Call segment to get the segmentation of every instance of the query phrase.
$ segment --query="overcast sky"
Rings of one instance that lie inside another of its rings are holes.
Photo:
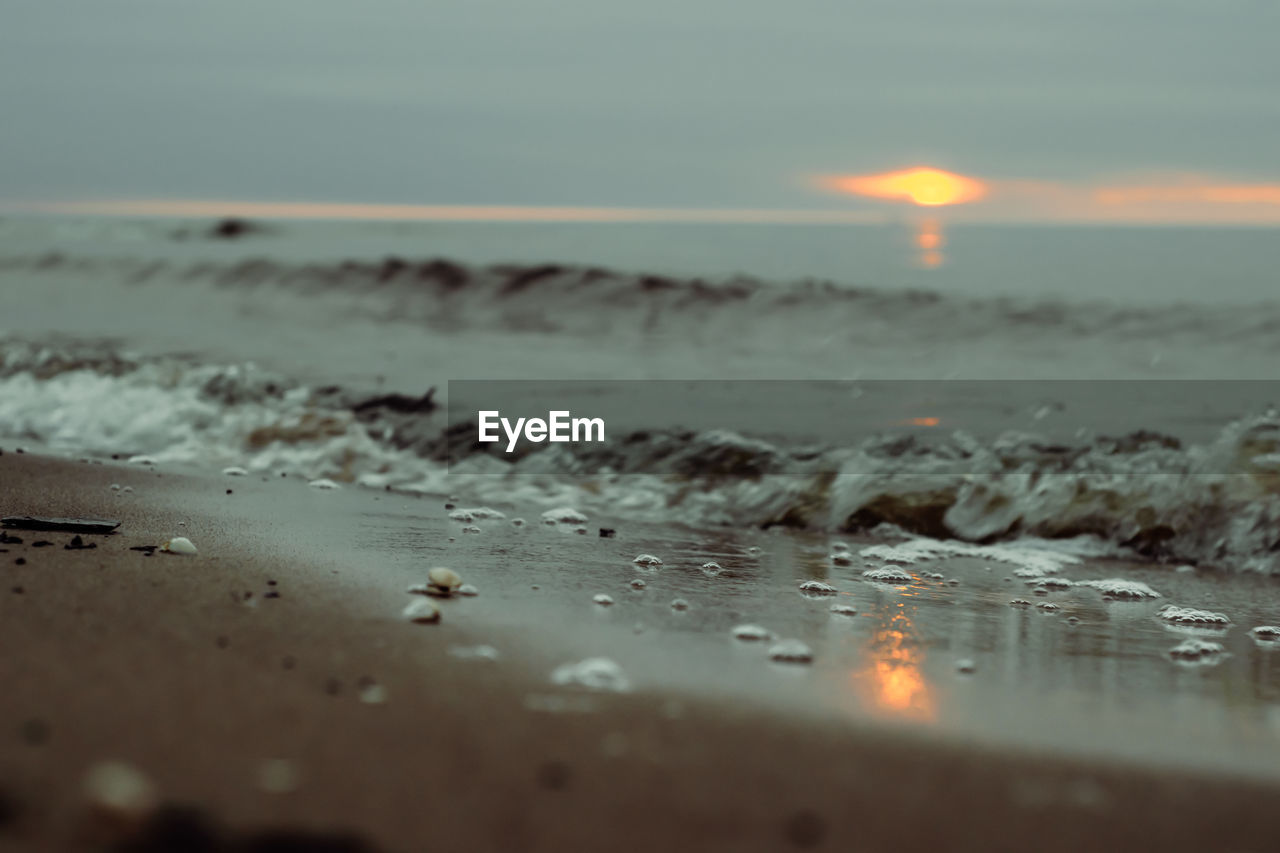
[[[387,0],[212,0],[6,0],[0,32],[0,200],[174,198],[473,204],[799,207],[840,205],[805,181],[812,174],[873,172],[926,163],[982,177],[1082,182],[1147,172],[1192,172],[1280,182],[1280,2],[1269,0],[880,0],[873,2],[637,0]]]

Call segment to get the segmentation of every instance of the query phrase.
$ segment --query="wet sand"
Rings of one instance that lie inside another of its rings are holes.
[[[269,827],[348,833],[386,850],[767,850],[800,848],[879,850],[1271,849],[1280,825],[1272,807],[1280,785],[1257,769],[1099,757],[1064,742],[1038,747],[862,716],[807,712],[781,694],[807,695],[810,670],[773,673],[753,688],[731,678],[720,693],[690,689],[701,667],[720,660],[656,615],[662,608],[638,611],[646,630],[633,634],[622,581],[607,589],[575,572],[579,550],[609,542],[555,531],[498,545],[467,545],[444,517],[441,500],[362,491],[318,492],[296,479],[202,477],[130,466],[60,461],[7,451],[0,458],[0,513],[118,517],[123,526],[89,550],[63,550],[71,534],[9,531],[25,541],[0,552],[0,782],[12,816],[0,830],[14,850],[71,847],[83,818],[82,775],[96,761],[120,758],[148,773],[166,802],[196,806],[240,838]],[[550,685],[551,667],[629,643],[661,650],[616,655],[637,683],[630,694],[590,693]],[[399,619],[405,586],[443,562],[480,586],[480,597],[445,601],[440,625],[411,625]],[[264,761],[286,759],[297,772],[296,791],[267,794],[258,783]],[[144,556],[132,546],[159,544],[174,535],[187,535],[201,550],[195,557]],[[500,649],[497,661],[459,659],[448,649],[481,643]],[[615,595],[621,615],[599,615],[585,603],[596,590]],[[371,679],[386,689],[385,704],[365,704],[358,696]],[[666,685],[656,664],[673,648],[686,648],[689,661],[670,655]],[[672,546],[692,532],[667,529]],[[566,602],[579,586],[584,606]]]

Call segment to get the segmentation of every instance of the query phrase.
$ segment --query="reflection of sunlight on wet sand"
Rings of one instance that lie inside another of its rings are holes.
[[[852,675],[856,687],[868,697],[870,707],[887,715],[922,721],[933,721],[936,717],[936,710],[922,670],[923,650],[911,617],[914,607],[909,608],[904,602],[896,602],[876,615],[886,619],[873,635],[869,650],[870,668]]]

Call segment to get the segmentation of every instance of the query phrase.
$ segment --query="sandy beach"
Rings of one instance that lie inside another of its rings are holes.
[[[504,550],[501,566],[453,555],[441,501],[364,492],[333,508],[296,479],[222,478],[44,458],[6,450],[0,461],[4,513],[109,517],[123,521],[116,535],[88,537],[93,549],[65,550],[69,534],[9,530],[24,542],[3,545],[4,594],[0,601],[2,773],[7,818],[1,831],[12,849],[69,849],[87,842],[85,774],[97,761],[123,760],[150,777],[164,806],[195,808],[234,850],[271,832],[314,833],[308,843],[351,843],[324,849],[445,850],[772,850],[793,848],[887,850],[1269,849],[1279,825],[1267,806],[1278,793],[1277,779],[1072,756],[1071,749],[1017,749],[854,717],[843,721],[725,696],[642,687],[620,694],[552,687],[547,673],[589,634],[561,629],[585,608],[537,599],[558,580],[535,555],[545,544]],[[440,625],[414,625],[399,619],[406,581],[439,561],[481,580],[479,597],[444,600]],[[360,505],[371,516],[392,501],[413,506],[394,527],[413,540],[412,560],[400,560],[385,529],[350,552],[330,550],[319,530]],[[188,535],[200,554],[147,556],[131,547],[160,544],[173,535]],[[483,643],[501,651],[497,660],[458,658],[448,650]],[[361,701],[375,683],[385,702]],[[497,598],[503,619],[479,607]]]

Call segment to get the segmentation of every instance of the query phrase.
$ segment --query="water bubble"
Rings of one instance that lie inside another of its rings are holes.
[[[876,582],[898,584],[911,583],[913,579],[910,575],[903,571],[894,567],[887,566],[869,570],[863,572],[863,578],[867,580]]]
[[[676,598],[671,602],[670,607],[676,611],[685,611],[689,609],[690,605],[688,601],[682,598]]]
[[[1224,647],[1219,643],[1193,639],[1187,639],[1169,651],[1170,657],[1179,662],[1186,663],[1208,664],[1217,663],[1224,653]]]
[[[593,601],[598,605],[606,607],[614,605],[614,601],[612,597],[606,594],[601,593],[594,596]]]
[[[551,675],[552,683],[559,685],[576,685],[595,690],[618,692],[627,692],[631,686],[629,681],[618,664],[607,658],[597,657],[587,659],[574,663],[566,663],[556,668]]]
[[[644,589],[647,585],[645,581],[641,579],[637,578],[630,581],[630,586],[634,589],[639,590]]]
[[[719,564],[715,562],[706,562],[699,568],[708,576],[714,577],[720,574],[723,570]]]
[[[663,561],[659,558],[653,555],[647,554],[640,554],[634,558],[632,562],[638,565],[645,566],[654,567],[663,565]]]
[[[1250,634],[1254,640],[1264,647],[1272,647],[1280,645],[1280,626],[1263,625],[1251,629]]]
[[[807,597],[818,598],[837,594],[838,590],[833,586],[824,582],[815,580],[811,580],[800,583],[799,588],[800,592]]]
[[[732,630],[732,634],[735,639],[746,642],[763,641],[772,639],[773,633],[760,626],[752,624],[744,624],[736,626]]]
[[[1042,602],[1037,604],[1037,608],[1045,612],[1054,612],[1060,609],[1058,605],[1050,602]]]
[[[1140,582],[1116,578],[1109,579],[1078,581],[1075,585],[1095,588],[1101,592],[1104,599],[1119,600],[1135,600],[1161,598],[1160,594],[1144,583]]]
[[[584,524],[588,521],[588,517],[576,509],[569,507],[560,507],[543,512],[541,516],[544,522],[557,523],[575,524],[579,525]]]
[[[1227,627],[1231,621],[1225,614],[1191,608],[1185,608],[1172,605],[1165,605],[1157,614],[1161,619],[1181,625],[1187,625],[1203,627]]]
[[[769,656],[772,661],[787,663],[810,663],[813,658],[812,650],[798,639],[787,639],[777,643],[769,649]]]

